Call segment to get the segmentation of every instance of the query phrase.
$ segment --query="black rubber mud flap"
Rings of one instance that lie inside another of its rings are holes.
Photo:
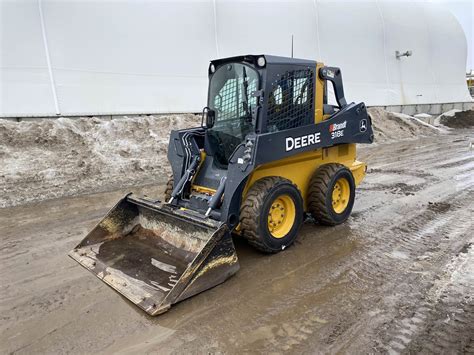
[[[118,202],[77,247],[69,253],[72,258],[125,297],[151,315],[155,315],[165,312],[173,304],[222,283],[239,270],[239,264],[229,229],[226,224],[192,214],[186,211],[176,210],[167,205],[128,195]]]

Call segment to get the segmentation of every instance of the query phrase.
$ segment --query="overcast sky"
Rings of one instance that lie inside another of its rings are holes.
[[[441,4],[452,12],[458,20],[463,28],[466,35],[467,42],[468,46],[468,56],[466,66],[467,71],[474,70],[474,0],[431,0]]]

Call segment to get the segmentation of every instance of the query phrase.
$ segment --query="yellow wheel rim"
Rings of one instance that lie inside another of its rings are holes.
[[[295,221],[296,213],[296,209],[295,204],[291,197],[285,194],[277,197],[273,202],[268,213],[268,217],[267,222],[270,233],[273,237],[278,238],[282,238],[286,236],[290,231]]]
[[[335,212],[339,214],[343,212],[348,207],[351,192],[350,191],[350,186],[348,180],[345,178],[341,178],[336,181],[333,189],[332,196],[332,206]]]

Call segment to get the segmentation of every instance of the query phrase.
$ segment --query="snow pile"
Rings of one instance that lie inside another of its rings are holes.
[[[200,125],[201,117],[190,115],[148,116],[109,119],[95,118],[64,118],[45,120],[27,121],[19,123],[0,119],[0,208],[59,197],[110,190],[123,187],[165,183],[170,171],[166,156],[170,130]],[[370,108],[369,112],[372,116],[376,141],[407,139],[438,133],[438,128],[424,122],[420,119],[401,114],[390,113],[378,108]]]
[[[405,114],[389,112],[386,111],[381,108],[374,107],[367,110],[372,118],[373,129],[376,142],[380,142],[390,140],[411,139],[422,136],[427,136],[435,134],[441,131],[440,129],[423,121],[422,119],[411,116]]]
[[[168,162],[166,156],[170,129],[179,129],[200,125],[200,117],[192,115],[176,115],[172,116],[147,116],[109,119],[89,118],[65,118],[19,122],[0,120],[0,208],[51,198],[108,190],[121,187],[165,182],[169,172]]]
[[[418,113],[420,114],[415,114],[413,117],[425,120],[429,120],[433,118],[433,116],[429,114],[425,113]]]

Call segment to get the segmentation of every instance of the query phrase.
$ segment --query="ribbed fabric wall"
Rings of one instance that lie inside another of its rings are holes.
[[[290,56],[293,35],[295,57],[314,59],[342,69],[348,99],[380,106],[471,102],[465,83],[466,40],[462,29],[454,17],[445,9],[431,2],[302,0],[298,1],[234,1],[227,0],[176,2],[95,1],[1,0],[0,87],[0,116],[36,116],[144,113],[199,112],[206,104],[208,63],[210,59],[249,53]],[[395,52],[412,51],[412,56],[397,59]]]

